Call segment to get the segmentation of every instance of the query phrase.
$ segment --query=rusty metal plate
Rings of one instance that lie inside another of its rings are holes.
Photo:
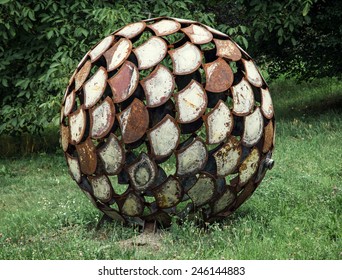
[[[149,28],[154,31],[154,33],[158,36],[165,36],[176,32],[181,28],[181,24],[178,22],[172,20],[164,19],[155,23],[148,25],[148,29]]]
[[[173,66],[173,73],[176,75],[184,75],[192,73],[197,70],[200,66],[202,61],[202,54],[200,50],[194,45],[189,42],[186,42],[185,44],[180,47],[175,49],[169,50],[169,54],[172,60]]]
[[[153,161],[144,153],[142,153],[138,159],[133,163],[131,165],[127,167],[127,171],[130,178],[130,181],[135,189],[140,192],[144,192],[150,188],[154,183],[156,179],[158,173],[157,171],[157,167],[154,161]]]
[[[200,174],[195,184],[190,189],[187,193],[193,202],[196,207],[199,207],[207,203],[214,197],[216,190],[216,183],[215,185],[216,180],[211,176],[208,174]]]
[[[252,60],[248,60],[242,59],[241,60],[244,66],[246,73],[247,80],[253,85],[257,87],[261,87],[263,84],[263,80],[259,72],[259,71]]]
[[[227,105],[221,100],[220,100],[214,108],[214,109],[207,114],[203,116],[205,123],[206,127],[207,143],[210,144],[217,144],[225,140],[230,134],[233,128],[233,117]]]
[[[177,175],[181,176],[193,174],[203,169],[207,161],[208,153],[205,145],[200,138],[196,138],[192,143],[180,150],[176,151],[176,155]]]
[[[135,22],[137,23],[133,23],[126,26],[117,32],[116,31],[115,35],[125,37],[128,39],[134,38],[135,37],[141,33],[145,28],[146,27],[146,23],[144,22]]]
[[[180,123],[190,123],[196,120],[202,116],[207,106],[207,97],[206,93],[201,84],[194,80],[192,80],[185,88],[174,95],[176,103],[176,107],[178,115],[176,120]]]
[[[249,114],[252,110],[254,106],[254,96],[253,91],[250,84],[249,85],[248,81],[243,78],[237,85],[231,87],[232,97],[233,95],[233,113],[238,116],[244,116]]]
[[[205,44],[210,42],[213,38],[213,36],[211,32],[210,32],[205,28],[201,26],[194,24],[192,24],[188,27],[180,29],[188,36],[193,44]]]
[[[232,71],[230,67],[222,58],[218,58],[218,59],[212,62],[203,65],[204,71],[205,69],[206,81],[206,85],[205,89],[211,92],[216,92],[216,93],[225,91],[229,89],[233,83],[234,76]]]
[[[239,185],[242,186],[246,184],[252,177],[256,172],[258,168],[258,164],[260,159],[260,154],[257,148],[253,148],[253,149],[247,158],[244,160],[239,168]]]
[[[105,51],[110,47],[114,40],[114,36],[110,35],[105,38],[97,45],[90,51],[89,55],[91,59],[91,62],[93,62],[100,58]]]
[[[140,197],[133,193],[129,193],[126,198],[121,209],[121,212],[125,215],[133,217],[138,216],[139,216],[143,213],[144,209],[144,203],[141,197]]]
[[[102,147],[97,150],[99,157],[102,161],[104,164],[104,168],[107,174],[114,175],[118,174],[121,170],[124,164],[125,156],[125,154],[122,146],[117,138],[114,134],[110,134],[106,142]]]
[[[149,117],[148,112],[144,104],[138,99],[134,99],[130,106],[123,111],[116,115],[119,122],[122,133],[123,142],[127,144],[132,143],[140,139],[144,135],[148,128],[149,122]]]
[[[61,139],[61,143],[63,151],[66,152],[68,148],[70,139],[70,134],[69,127],[66,126],[62,124],[60,126]]]
[[[169,176],[167,180],[159,186],[153,190],[154,195],[158,206],[159,207],[163,209],[166,208],[170,208],[175,206],[181,201],[182,193],[182,189],[180,183],[177,179],[177,178],[173,176]]]
[[[89,180],[92,187],[93,191],[95,197],[102,202],[107,202],[111,200],[114,192],[109,179],[106,175],[100,175],[98,176],[88,176],[88,180]]]
[[[65,153],[69,170],[70,173],[73,179],[78,183],[82,182],[81,181],[81,171],[79,163],[77,158],[75,157],[73,157],[67,153]]]
[[[226,144],[223,146],[216,152],[213,155],[215,159],[217,167],[217,175],[220,176],[226,176],[234,172],[237,168],[240,161],[240,159],[242,155],[242,149],[238,140],[233,136],[231,136],[228,140]]]
[[[108,80],[110,86],[113,94],[113,99],[114,103],[119,103],[124,101],[130,97],[133,94],[137,87],[139,82],[139,73],[137,68],[131,61],[126,61],[119,70],[117,74]]]
[[[212,40],[214,41],[217,50],[216,55],[220,57],[225,58],[231,61],[239,61],[241,58],[241,53],[239,49],[236,45],[235,43],[234,43],[230,40],[225,40],[216,39]]]
[[[69,121],[70,137],[70,141],[73,145],[77,144],[82,140],[86,127],[86,114],[82,106],[80,108],[71,114],[69,116]]]
[[[219,197],[217,201],[214,202],[212,208],[212,212],[213,214],[217,214],[223,211],[225,211],[230,207],[232,206],[235,200],[235,195],[228,187],[223,194]]]
[[[180,133],[180,129],[177,125],[176,121],[169,115],[166,115],[159,123],[146,133],[148,137],[151,147],[152,153],[157,159],[168,156],[175,150],[179,143]]]
[[[133,50],[133,51],[136,56],[138,60],[138,68],[141,70],[150,68],[156,65],[161,61],[163,60],[167,52],[167,45],[165,41],[159,37],[153,36],[144,43],[138,47],[134,49]]]
[[[90,136],[95,139],[99,139],[102,138],[107,135],[110,131],[114,123],[115,117],[115,108],[113,103],[110,97],[106,97],[104,101],[100,104],[97,106],[90,109],[90,124],[91,129],[90,132]]]
[[[105,90],[107,83],[107,72],[105,68],[104,67],[100,67],[92,77],[85,83],[83,87],[84,93],[84,105],[86,109],[87,109],[93,106],[99,101]]]
[[[263,153],[267,153],[268,152],[272,149],[273,143],[274,132],[273,123],[271,119],[268,124],[265,126],[264,131],[264,142],[262,150]]]
[[[114,44],[111,48],[106,51],[103,56],[105,57],[107,65],[107,71],[109,72],[116,69],[117,68],[127,59],[130,54],[132,49],[132,45],[131,41],[125,38],[121,38],[118,42]]]
[[[80,61],[77,67],[78,70],[82,65],[83,67],[83,63],[84,64],[87,59],[88,61],[89,55],[89,54],[91,50],[89,50]]]
[[[260,108],[258,107],[257,107],[252,114],[249,115],[245,117],[244,122],[244,130],[242,138],[242,142],[245,146],[250,147],[254,146],[257,142],[258,143],[262,136],[264,123]]]
[[[203,26],[209,31],[214,34],[213,38],[214,37],[220,36],[218,37],[223,37],[228,38],[230,37],[226,34],[222,32],[207,25],[203,24],[200,24]],[[217,36],[216,36],[214,35],[217,35]]]
[[[76,150],[78,154],[80,166],[82,173],[87,174],[85,175],[90,175],[94,174],[97,166],[97,162],[96,149],[93,143],[90,138],[87,138],[84,142],[77,145],[76,146]]]
[[[272,119],[274,115],[274,110],[272,101],[269,90],[268,88],[265,89],[261,88],[261,109],[264,116],[268,119]]]
[[[75,91],[78,91],[82,86],[86,80],[89,75],[92,65],[90,60],[87,60],[80,70],[79,70],[75,76]]]
[[[174,90],[175,86],[175,80],[169,69],[160,64],[156,68],[151,74],[140,82],[145,92],[146,98],[147,107],[155,107],[160,106],[169,100],[170,97]]]
[[[65,102],[64,111],[64,115],[67,116],[70,114],[75,104],[75,98],[76,96],[75,91],[72,91],[66,98]]]

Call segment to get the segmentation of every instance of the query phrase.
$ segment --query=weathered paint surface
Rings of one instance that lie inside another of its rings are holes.
[[[120,126],[122,132],[122,136],[124,143],[132,143],[140,139],[145,133],[148,127],[149,123],[149,117],[148,112],[144,104],[138,99],[134,99],[130,106],[120,113],[117,116]]]
[[[262,100],[261,109],[264,116],[268,119],[272,119],[272,118],[274,114],[274,110],[272,101],[268,87],[267,89],[265,89],[261,88],[261,96]]]
[[[141,69],[147,69],[156,65],[161,61],[162,61],[165,56],[167,52],[167,46],[165,41],[159,37],[153,36],[143,44],[138,47],[135,49],[133,51],[136,56],[138,60],[138,68]]]
[[[147,26],[154,31],[157,36],[165,36],[173,33],[178,31],[181,27],[180,23],[172,20],[165,19],[157,22]]]
[[[183,75],[192,73],[200,67],[202,60],[202,55],[200,50],[194,45],[189,42],[186,42],[185,44],[178,48],[169,51],[173,64],[173,73],[176,75]]]
[[[225,40],[216,39],[212,40],[214,41],[217,50],[216,55],[220,57],[225,58],[232,61],[237,61],[241,59],[241,53],[239,49],[236,45],[235,43],[234,43],[230,40]]]
[[[144,153],[142,153],[138,160],[132,164],[127,168],[127,171],[130,177],[130,180],[133,185],[134,188],[138,191],[144,192],[145,191],[151,187],[155,181],[157,174],[157,168],[155,163]]]
[[[170,155],[176,148],[179,142],[180,130],[177,125],[174,119],[170,115],[166,115],[162,121],[155,126],[148,132],[148,136],[153,155],[154,155],[158,158],[164,157]]]
[[[222,58],[218,58],[218,59],[212,62],[203,65],[204,71],[205,69],[206,81],[206,85],[205,89],[211,92],[221,92],[225,91],[229,89],[233,83],[234,76],[232,71],[230,67]]]
[[[97,176],[88,176],[88,178],[93,189],[94,196],[101,201],[104,202],[111,200],[113,192],[113,191],[109,178],[105,175],[101,175]]]
[[[93,143],[89,137],[85,141],[77,145],[76,146],[76,150],[78,154],[80,166],[82,173],[87,174],[85,175],[90,175],[94,174],[96,169],[97,163],[96,149]]]
[[[172,19],[177,21],[178,22],[186,24],[197,23],[196,21],[192,20],[185,19],[173,17],[169,17]]]
[[[263,80],[259,72],[259,71],[252,60],[246,60],[242,59],[242,61],[244,65],[246,73],[247,80],[253,85],[257,87],[261,87],[263,84]]]
[[[156,68],[148,77],[141,81],[141,85],[143,86],[145,92],[146,98],[146,102],[148,107],[154,107],[159,106],[165,103],[170,97],[173,92],[175,87],[175,83],[174,78],[170,71],[164,66],[160,64]]]
[[[108,134],[112,127],[115,119],[115,108],[113,103],[110,97],[106,97],[106,99],[100,104],[94,108],[90,109],[90,118],[91,128],[90,135],[91,137],[96,139],[101,138]]]
[[[242,154],[242,150],[240,144],[236,139],[235,137],[230,137],[226,144],[223,146],[216,152],[213,155],[215,159],[217,167],[217,175],[220,176],[226,176],[234,172],[238,166]]]
[[[196,138],[192,143],[183,149],[176,153],[177,165],[177,175],[183,176],[186,175],[197,172],[202,169],[203,169],[207,161],[208,156],[206,147],[200,138]]]
[[[201,84],[194,80],[192,80],[189,85],[182,90],[175,94],[177,113],[178,111],[177,121],[180,123],[188,123],[192,122],[196,120],[202,116],[206,108],[207,104],[207,97],[206,93]]]
[[[126,61],[119,70],[118,73],[108,80],[110,86],[113,94],[113,99],[114,103],[118,103],[122,102],[131,96],[134,92],[139,82],[139,73],[137,68],[132,62]]]
[[[128,39],[130,39],[138,35],[143,31],[146,26],[146,23],[142,22],[135,22],[137,23],[133,23],[126,26],[117,32],[116,33],[115,35],[125,37]]]
[[[172,207],[176,205],[180,202],[182,195],[182,190],[181,186],[179,182],[175,177],[171,176],[169,176],[167,180],[160,186],[158,187],[153,191],[155,196],[158,207],[162,208],[168,208]]]
[[[119,141],[115,135],[111,133],[107,141],[103,147],[98,150],[98,154],[100,158],[104,164],[105,172],[106,170],[107,174],[114,175],[119,173],[124,163],[125,156],[124,151]]]
[[[214,204],[212,208],[213,213],[216,214],[227,209],[234,201],[235,200],[235,196],[233,192],[229,189],[227,187],[227,189],[221,196]]]
[[[86,109],[87,109],[95,105],[100,99],[103,94],[106,87],[107,81],[107,72],[105,68],[104,67],[100,67],[97,71],[84,85],[84,104]]]
[[[90,72],[92,65],[90,60],[87,60],[80,70],[79,70],[75,76],[75,91],[77,91],[81,88],[83,84],[86,80]]]
[[[66,152],[68,148],[70,138],[70,134],[69,127],[62,124],[60,126],[61,139],[61,143],[63,151]]]
[[[270,120],[268,124],[265,126],[264,131],[264,142],[262,150],[263,153],[266,153],[272,149],[273,143],[274,129],[272,120]]]
[[[221,99],[214,108],[213,110],[203,117],[205,121],[206,126],[207,142],[209,144],[217,144],[221,142],[227,138],[231,132],[233,127],[233,117],[229,109],[225,103]]]
[[[83,57],[80,61],[77,67],[78,68],[79,68],[84,64],[87,59],[88,61],[89,55],[89,54],[91,50],[89,50]]]
[[[108,72],[113,70],[119,67],[128,57],[132,49],[132,45],[131,41],[125,38],[122,38],[108,50],[104,53],[104,56],[106,60],[107,66],[107,70]]]
[[[211,32],[210,32],[205,28],[195,24],[191,24],[190,26],[185,28],[181,29],[190,39],[192,43],[197,44],[202,44],[209,43],[213,38],[213,36]]]
[[[86,115],[84,110],[81,106],[78,110],[71,114],[70,114],[69,118],[70,138],[71,144],[76,144],[80,142],[83,137],[85,131],[86,123]]]
[[[75,91],[72,91],[66,98],[65,102],[64,111],[64,115],[66,116],[70,114],[74,106],[75,102],[75,95],[76,97]]]
[[[249,115],[245,117],[244,124],[244,130],[242,138],[242,142],[245,146],[250,147],[255,145],[261,139],[263,132],[263,128],[264,124],[262,115],[259,107],[257,107],[252,114]]]
[[[209,31],[215,35],[217,35],[221,37],[224,37],[228,38],[228,35],[222,32],[207,25],[203,24],[200,24],[203,26]]]
[[[260,155],[258,150],[257,148],[253,148],[253,149],[249,155],[242,163],[239,169],[239,185],[242,186],[246,184],[256,172],[258,168],[258,164],[260,159]]]
[[[243,79],[236,85],[231,87],[231,90],[233,98],[233,113],[239,116],[243,116],[247,115],[252,111],[254,104],[254,98],[253,91],[250,84],[249,84],[247,80]]]
[[[93,62],[97,60],[110,46],[113,42],[114,40],[114,36],[110,35],[111,36],[108,36],[104,39],[91,51],[90,51],[89,55],[91,59],[91,62]]]
[[[202,206],[203,205],[210,201],[213,197],[215,193],[216,186],[215,185],[215,179],[210,176],[201,174],[198,179],[194,186],[188,191],[188,194],[191,199],[196,207]]]
[[[121,210],[124,215],[131,216],[138,216],[142,214],[144,209],[144,206],[142,200],[137,195],[133,193],[129,193],[123,205]]]
[[[81,172],[79,163],[77,158],[75,157],[70,156],[67,152],[65,155],[66,155],[67,162],[69,169],[71,175],[74,180],[78,183],[80,183],[81,179]]]

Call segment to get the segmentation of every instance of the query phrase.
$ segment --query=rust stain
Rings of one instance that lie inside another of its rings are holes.
[[[234,76],[232,71],[230,67],[222,58],[218,58],[218,59],[210,63],[204,64],[203,67],[205,71],[206,75],[206,85],[205,89],[212,92],[221,92],[225,91],[230,88],[233,83]]]
[[[225,58],[232,61],[237,61],[241,59],[241,53],[239,49],[231,40],[227,40],[213,39],[217,49],[217,53],[216,54],[217,56]]]
[[[271,149],[273,145],[273,136],[274,134],[273,123],[271,119],[264,129],[264,140],[263,149],[263,153],[266,153],[271,150]]]
[[[93,143],[90,138],[87,138],[84,142],[77,145],[76,146],[76,150],[78,154],[80,163],[81,170],[84,174],[89,175],[90,175],[94,174],[97,166],[97,162],[96,149]]]
[[[75,91],[77,91],[81,88],[83,84],[86,80],[90,72],[92,65],[90,60],[87,60],[80,70],[79,70],[75,76]]]

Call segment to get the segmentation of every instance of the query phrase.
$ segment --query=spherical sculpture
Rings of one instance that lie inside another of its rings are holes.
[[[204,221],[209,222],[226,217],[238,208],[254,191],[273,164],[271,157],[273,151],[275,122],[272,101],[268,87],[251,57],[226,35],[212,28],[194,21],[163,17],[129,24],[105,38],[84,56],[70,80],[63,101],[61,113],[61,141],[71,176],[95,206],[110,218],[127,223],[139,223],[155,221],[165,226],[170,225],[171,215],[182,218],[199,212]]]

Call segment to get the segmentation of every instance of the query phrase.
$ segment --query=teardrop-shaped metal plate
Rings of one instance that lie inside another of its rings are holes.
[[[79,70],[75,76],[75,91],[77,91],[81,88],[83,84],[86,80],[91,70],[92,64],[90,60],[87,60],[80,70]]]
[[[261,101],[262,99],[261,109],[264,116],[268,119],[272,119],[274,112],[273,105],[270,93],[268,88],[266,89],[261,88]]]
[[[108,134],[112,127],[115,119],[115,108],[113,103],[110,97],[106,97],[104,101],[100,104],[94,108],[90,108],[90,122],[91,126],[90,135],[93,138],[98,139],[102,138],[106,135]]]
[[[86,125],[86,115],[84,110],[82,106],[80,108],[71,114],[70,113],[69,118],[70,139],[71,144],[78,144],[82,139],[85,131]]]
[[[142,199],[135,194],[133,193],[129,193],[126,198],[121,209],[121,212],[125,215],[134,217],[135,216],[139,216],[143,213],[144,207],[144,205]]]
[[[107,72],[105,68],[104,67],[100,67],[94,75],[85,83],[83,87],[84,89],[84,104],[86,109],[87,109],[93,106],[99,101],[105,90],[107,83]]]
[[[108,72],[113,70],[117,68],[127,59],[130,54],[132,49],[132,45],[131,41],[125,38],[121,38],[118,42],[114,44],[111,48],[104,53],[104,56],[106,60],[107,66],[107,70]]]
[[[239,164],[242,153],[242,150],[239,141],[237,141],[235,137],[230,137],[225,145],[223,146],[216,152],[213,155],[215,159],[217,167],[217,175],[220,176],[226,176],[234,172]]]
[[[194,186],[192,186],[190,190],[189,189],[188,194],[191,199],[196,207],[199,207],[207,203],[212,199],[215,194],[216,187],[215,183],[215,179],[211,176],[204,174],[200,174],[197,181]]]
[[[216,46],[217,51],[216,54],[217,56],[225,58],[232,61],[237,61],[241,59],[241,53],[239,49],[236,45],[235,43],[230,40],[226,40],[214,39],[214,42]]]
[[[257,148],[253,148],[253,149],[246,159],[243,161],[239,169],[239,185],[242,186],[246,184],[252,177],[256,172],[258,168],[258,164],[260,159],[260,155],[258,150]]]
[[[73,157],[67,153],[65,153],[70,173],[73,179],[78,183],[80,183],[81,179],[81,172],[79,163],[77,158],[75,157]]]
[[[263,149],[263,153],[266,153],[272,149],[273,143],[274,133],[274,129],[272,120],[270,120],[268,124],[265,126],[264,131],[264,140]]]
[[[83,57],[78,64],[77,68],[79,69],[84,64],[87,59],[88,61],[89,55],[89,54],[91,51],[90,49]]]
[[[217,35],[221,37],[225,37],[228,38],[230,37],[226,34],[222,32],[207,25],[203,24],[200,24],[203,26],[209,31],[215,35]]]
[[[213,36],[211,32],[210,32],[205,28],[201,26],[194,24],[189,25],[191,26],[181,29],[181,31],[182,31],[188,36],[193,44],[205,44],[210,42],[213,38]]]
[[[221,99],[211,112],[203,116],[205,123],[206,127],[207,143],[210,144],[217,144],[223,141],[228,137],[231,132],[233,128],[233,117],[229,109],[225,103]]]
[[[61,143],[63,151],[65,152],[67,151],[70,139],[70,134],[69,127],[62,124],[60,126],[61,139]]]
[[[104,164],[104,168],[107,174],[114,175],[118,174],[121,170],[123,165],[124,165],[125,155],[124,151],[119,141],[115,135],[111,133],[106,142],[99,150],[98,148],[98,154],[100,158]]]
[[[72,91],[66,98],[65,102],[64,111],[64,115],[66,116],[70,114],[75,104],[75,98],[76,96],[75,91]]]
[[[105,38],[91,51],[90,51],[89,55],[91,58],[91,62],[93,62],[97,60],[110,46],[113,42],[114,40],[114,36],[110,35]]]
[[[134,92],[139,82],[139,72],[136,66],[130,61],[126,61],[121,67],[116,75],[109,79],[108,82],[111,88],[113,95],[113,99],[114,103],[119,103],[124,101],[130,97]]]
[[[202,54],[200,50],[194,45],[189,42],[186,42],[185,44],[178,48],[169,51],[169,56],[170,54],[173,64],[173,73],[176,75],[184,75],[189,74],[195,71],[200,67],[202,60]]]
[[[205,89],[211,92],[221,92],[225,91],[229,89],[233,83],[234,76],[232,71],[230,67],[222,58],[218,58],[218,59],[212,62],[203,65],[204,71],[205,69],[206,81],[206,85]]]
[[[161,105],[165,103],[170,97],[173,92],[175,87],[175,83],[174,78],[170,71],[164,66],[160,64],[156,68],[150,75],[140,82],[144,90],[146,98],[147,107],[156,107]]]
[[[257,87],[261,87],[263,84],[263,80],[259,72],[259,71],[252,60],[249,60],[241,59],[245,68],[247,80],[253,85]]]
[[[247,115],[252,111],[254,104],[254,98],[253,91],[250,84],[249,85],[248,81],[243,78],[237,85],[231,87],[231,90],[233,98],[233,113],[238,116],[243,116]]]
[[[116,115],[119,122],[122,133],[123,142],[127,144],[132,143],[140,139],[145,133],[148,127],[149,121],[149,117],[148,112],[144,104],[138,99],[134,99],[130,106],[123,111]]]
[[[207,97],[206,93],[201,84],[194,80],[192,80],[184,89],[175,94],[176,108],[178,113],[177,120],[180,123],[189,123],[194,121],[201,117],[205,111],[207,104]]]
[[[263,132],[263,128],[264,124],[263,117],[262,115],[259,107],[257,107],[252,114],[249,115],[245,117],[244,122],[244,130],[242,140],[243,145],[250,147],[254,146],[261,139]]]
[[[166,19],[164,19],[157,22],[147,26],[151,29],[152,29],[157,36],[164,36],[177,32],[181,27],[180,23],[172,20]]]
[[[159,62],[163,60],[167,52],[167,45],[165,41],[159,37],[153,36],[144,43],[135,49],[133,51],[136,56],[138,60],[138,66],[139,70],[146,69],[150,68],[158,64]]]
[[[93,189],[94,196],[98,199],[103,202],[107,202],[111,200],[113,195],[113,189],[110,182],[109,178],[105,175],[101,175],[97,176],[88,176],[88,179]]]
[[[169,208],[173,207],[179,203],[182,197],[182,189],[180,184],[178,180],[173,176],[169,176],[167,180],[159,186],[153,190],[153,193],[156,199],[157,206],[163,209],[165,208]]]
[[[177,171],[177,175],[182,176],[192,174],[198,172],[204,168],[207,161],[208,155],[206,147],[202,140],[200,138],[196,138],[192,143],[180,150],[176,151]]]
[[[140,192],[143,192],[152,187],[155,181],[158,171],[157,172],[157,167],[154,161],[153,161],[144,153],[142,153],[138,159],[134,163],[127,167],[127,171],[129,175],[130,179],[130,181],[135,189]]]
[[[157,125],[147,132],[147,135],[149,140],[152,153],[157,159],[168,156],[174,151],[179,143],[180,130],[176,122],[170,115],[166,115]]]
[[[97,162],[96,149],[93,143],[89,137],[85,141],[77,145],[76,146],[77,154],[78,152],[80,166],[82,173],[87,174],[85,175],[90,175],[94,174],[97,166]]]
[[[115,35],[125,37],[128,39],[130,39],[138,35],[143,31],[146,26],[146,23],[144,22],[137,22],[135,23],[134,23],[127,25],[123,28],[117,32],[116,31]]]
[[[221,195],[217,201],[213,203],[212,209],[212,213],[215,214],[217,214],[225,210],[232,205],[235,199],[235,195],[228,187],[225,192]]]

